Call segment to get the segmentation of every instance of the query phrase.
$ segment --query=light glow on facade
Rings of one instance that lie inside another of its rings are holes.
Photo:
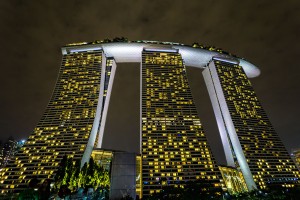
[[[274,129],[259,101],[251,84],[243,68],[236,63],[226,61],[226,59],[213,58],[206,69],[203,72],[204,77],[213,106],[226,156],[228,166],[240,168],[244,176],[248,189],[252,190],[257,188],[264,189],[275,186],[288,187],[293,187],[299,183],[299,172],[296,168],[288,153]]]
[[[204,77],[208,87],[229,166],[238,166],[243,173],[248,189],[264,188],[271,182],[280,182],[283,178],[286,186],[293,185],[298,179],[299,175],[270,123],[255,94],[248,79],[259,75],[260,71],[256,66],[243,59],[228,55],[224,55],[217,51],[189,46],[177,43],[148,41],[137,41],[135,42],[114,42],[76,43],[68,45],[62,48],[62,62],[54,92],[44,114],[26,143],[13,161],[9,163],[7,167],[0,171],[1,187],[2,192],[17,192],[25,188],[31,178],[37,177],[41,180],[48,178],[53,179],[60,161],[65,155],[81,160],[81,165],[88,161],[94,148],[101,148],[117,64],[124,62],[135,62],[140,63],[141,74],[140,79],[141,96],[140,109],[140,146],[141,156],[137,160],[139,172],[137,182],[137,192],[146,196],[160,191],[165,184],[183,188],[186,182],[201,179],[209,180],[216,187],[221,187],[219,182],[220,174],[209,146],[193,100],[186,73],[186,67],[195,67],[204,69]]]
[[[180,54],[176,52],[172,52],[168,51],[164,52],[145,49],[142,54],[142,89],[141,94],[142,110],[142,153],[142,169],[143,195],[147,195],[161,192],[163,186],[170,186],[183,187],[189,181],[195,181],[199,179],[207,180],[213,183],[216,187],[220,187],[218,170],[217,168],[209,146],[193,100],[187,77],[186,70]]]

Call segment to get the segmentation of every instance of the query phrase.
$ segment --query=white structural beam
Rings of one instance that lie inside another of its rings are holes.
[[[224,123],[222,112],[220,108],[220,102],[219,102],[216,90],[219,90],[219,94],[220,92],[223,97],[223,92],[221,89],[219,84],[214,85],[214,82],[210,72],[209,68],[205,68],[207,69],[204,69],[202,73],[203,73],[204,80],[207,87],[210,98],[212,104],[216,119],[223,146],[226,159],[227,163],[228,166],[235,167],[234,158],[233,159],[232,148],[227,134],[226,126]]]
[[[112,60],[112,65],[110,74],[108,84],[105,100],[105,102],[103,102],[103,94],[105,89],[104,87],[106,68],[106,62],[104,67],[103,68],[104,72],[103,73],[103,84],[101,81],[102,87],[103,88],[102,91],[103,91],[102,96],[102,104],[103,108],[101,121],[98,134],[98,139],[97,148],[102,148],[103,139],[106,122],[108,111],[113,84],[117,66],[115,60]]]
[[[232,148],[244,177],[248,190],[258,189],[253,179],[253,177],[242,149],[240,142],[237,135],[235,126],[234,126],[232,118],[227,104],[225,98],[223,91],[217,72],[214,62],[210,62],[207,68],[203,73],[209,94],[213,107],[217,121],[217,123],[221,137],[226,157],[228,165],[234,165],[233,153],[231,149]]]
[[[103,68],[105,68],[106,63],[106,59],[104,54],[102,51],[102,61],[101,65],[102,69],[101,72],[100,89],[98,98],[98,102],[95,116],[92,128],[87,145],[84,152],[81,162],[81,167],[85,164],[83,163],[88,163],[90,158],[90,156],[94,147],[100,124],[100,121],[102,113],[102,108],[103,90],[103,84],[105,76],[105,73],[103,73]]]

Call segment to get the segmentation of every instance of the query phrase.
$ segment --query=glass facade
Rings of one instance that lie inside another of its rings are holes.
[[[230,145],[233,159],[237,167],[241,167],[242,171],[249,167],[254,181],[259,189],[263,189],[274,186],[293,187],[298,183],[299,173],[275,130],[274,129],[255,93],[253,88],[242,67],[237,64],[220,60],[213,60],[206,70],[213,84],[214,88],[212,89],[215,96],[211,95],[211,98],[217,98],[217,107],[220,107],[221,117],[225,127],[226,135]],[[242,152],[238,151],[241,146]],[[248,166],[244,166],[245,162]]]
[[[226,187],[224,189],[225,191],[229,191],[227,192],[232,195],[241,193],[248,192],[248,189],[245,182],[242,172],[236,168],[225,166],[219,166],[220,171],[222,175],[223,180]]]
[[[91,156],[94,160],[97,163],[101,166],[106,170],[110,172],[111,168],[111,164],[113,156],[113,151],[111,150],[101,149],[95,148],[92,152]]]
[[[198,116],[189,85],[184,64],[180,54],[176,52],[164,52],[146,51],[144,50],[142,54],[142,120],[142,171],[143,195],[147,195],[160,192],[163,186],[172,185],[176,187],[183,187],[187,181],[194,181],[197,179],[204,179],[215,183],[215,187],[220,187],[218,170],[216,167],[214,158],[212,154],[203,130],[202,125]]]

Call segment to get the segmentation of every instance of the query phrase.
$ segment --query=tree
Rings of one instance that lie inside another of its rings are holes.
[[[66,185],[70,189],[75,191],[78,187],[87,188],[85,187],[99,188],[97,187],[105,188],[109,188],[110,182],[109,176],[109,172],[102,167],[101,165],[94,162],[93,158],[89,159],[89,163],[85,163],[80,170],[80,160],[73,160],[73,158],[67,158],[67,156],[64,156],[60,164],[55,177],[55,188],[59,189],[61,185]]]
[[[77,159],[74,164],[72,171],[72,174],[70,179],[69,184],[71,188],[71,189],[75,189],[79,187],[79,182],[80,166],[80,161],[81,160]]]
[[[67,158],[65,170],[65,174],[62,182],[63,185],[69,185],[73,170],[73,159],[71,158]]]
[[[65,155],[64,154],[63,158],[62,158],[57,171],[56,170],[56,174],[54,178],[56,188],[59,188],[63,179],[64,179],[65,173],[66,170],[68,157]]]
[[[93,182],[94,177],[95,165],[93,158],[91,157],[88,164],[86,172],[86,180],[85,187],[92,186],[94,181]]]

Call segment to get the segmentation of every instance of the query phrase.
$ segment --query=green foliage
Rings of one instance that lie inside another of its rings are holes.
[[[85,163],[83,167],[80,170],[80,160],[74,160],[65,156],[62,160],[59,167],[55,177],[55,188],[58,189],[62,185],[67,185],[69,189],[74,190],[80,187],[84,188],[89,187],[93,187],[94,189],[100,187],[105,188],[109,188],[110,183],[109,176],[109,172],[104,169],[103,167],[93,161],[92,157],[89,161],[89,163]]]
[[[59,165],[58,169],[56,173],[56,176],[54,177],[55,183],[58,183],[55,185],[57,189],[58,188],[60,187],[62,182],[63,182],[64,177],[66,173],[67,161],[68,159],[66,155],[62,158],[62,159]]]
[[[72,168],[71,175],[69,182],[69,187],[73,189],[74,188],[75,188],[79,187],[78,180],[79,182],[80,168],[80,160],[76,160]]]

